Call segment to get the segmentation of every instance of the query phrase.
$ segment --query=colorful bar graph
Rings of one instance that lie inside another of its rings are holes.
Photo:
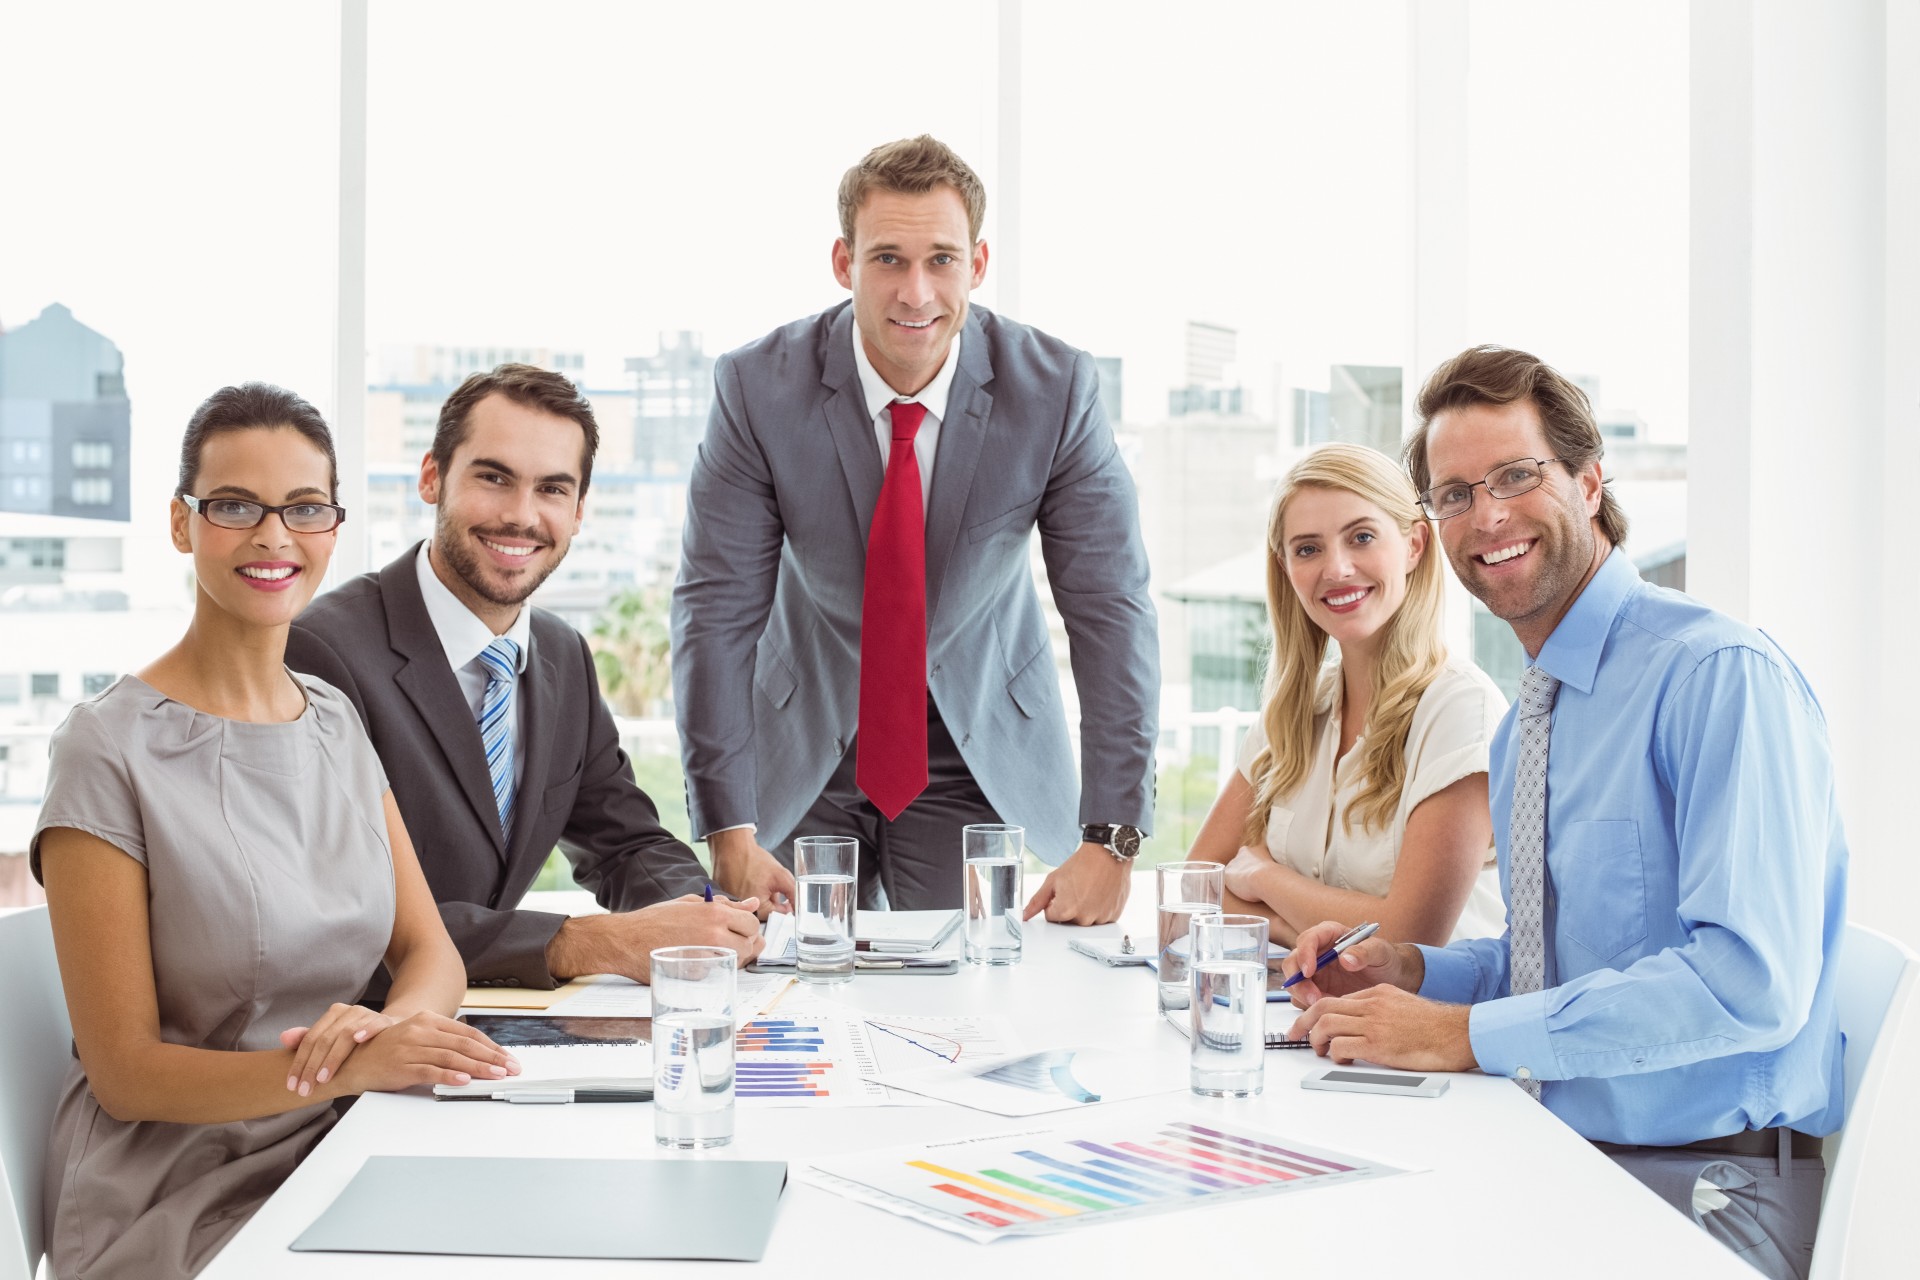
[[[815,1061],[811,1062],[737,1062],[735,1070],[735,1089],[737,1098],[798,1097],[830,1097],[832,1092],[827,1077],[833,1070],[831,1062]]]
[[[825,1034],[819,1025],[784,1019],[763,1019],[748,1023],[736,1033],[736,1053],[790,1053],[813,1054],[824,1052],[826,1048]]]
[[[1235,1199],[1387,1175],[1399,1171],[1301,1147],[1267,1135],[1175,1119],[1166,1123],[1127,1126],[1128,1132],[1104,1132],[1090,1124],[1051,1132],[955,1144],[888,1155],[883,1153],[822,1165],[821,1171],[842,1183],[880,1193],[882,1206],[983,1241],[1004,1234],[1030,1234],[1191,1204],[1197,1199]]]

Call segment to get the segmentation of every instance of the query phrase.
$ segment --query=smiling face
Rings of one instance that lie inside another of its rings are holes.
[[[1304,484],[1287,499],[1281,522],[1283,564],[1293,590],[1311,621],[1349,652],[1368,651],[1407,596],[1409,578],[1427,548],[1427,525],[1421,521],[1405,532],[1380,506],[1348,490]]]
[[[1608,550],[1593,525],[1602,494],[1600,468],[1597,460],[1575,473],[1559,463],[1548,464],[1541,486],[1511,499],[1494,499],[1482,488],[1474,490],[1471,509],[1438,523],[1441,541],[1461,583],[1495,615],[1508,622],[1530,655],[1537,653]],[[1523,398],[1506,404],[1472,404],[1442,411],[1433,417],[1426,437],[1426,454],[1435,492],[1450,484],[1477,482],[1504,463],[1523,458],[1542,459],[1553,456],[1536,406]]]
[[[252,529],[235,530],[216,526],[176,498],[170,512],[174,547],[193,556],[197,590],[204,604],[209,603],[249,625],[285,628],[313,597],[326,571],[338,536],[338,528],[321,533],[290,533],[278,514],[269,514]],[[203,501],[227,498],[278,506],[307,500],[329,504],[331,467],[325,453],[306,437],[290,427],[261,426],[219,431],[208,436],[201,446],[191,492]]]
[[[498,393],[480,400],[468,414],[465,437],[453,451],[444,475],[430,453],[423,462],[419,487],[421,499],[437,507],[431,561],[440,580],[498,634],[512,624],[521,605],[560,563],[581,523],[584,506],[583,481],[584,431],[574,420],[525,406]]]
[[[899,394],[914,395],[930,382],[944,363],[951,343],[966,321],[969,293],[983,281],[989,256],[985,242],[972,242],[966,208],[958,189],[944,184],[917,195],[878,188],[866,197],[855,218],[854,244],[836,239],[832,256],[835,278],[853,293],[855,319],[866,354],[884,380]]]

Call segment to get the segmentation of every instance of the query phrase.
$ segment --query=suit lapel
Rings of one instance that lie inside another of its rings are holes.
[[[849,304],[826,334],[827,350],[822,353],[822,381],[829,393],[822,407],[849,490],[859,529],[861,548],[865,548],[883,480],[879,449],[852,351],[853,310]]]
[[[948,398],[948,416],[941,423],[925,528],[927,609],[930,628],[938,606],[941,585],[951,559],[971,491],[994,399],[985,387],[992,382],[993,374],[980,315],[976,309],[969,317]]]
[[[408,660],[394,678],[433,733],[458,784],[493,841],[496,854],[504,859],[506,852],[478,726],[455,677],[421,595],[415,562],[416,550],[400,557],[380,573],[380,585],[387,612],[390,648]]]
[[[516,796],[512,834],[508,849],[508,863],[517,863],[532,832],[538,825],[538,807],[543,800],[553,737],[553,718],[558,710],[558,680],[555,668],[530,628],[529,639],[532,648],[526,670],[522,673],[516,695],[527,699],[522,710],[523,733],[518,748],[523,751],[520,788]],[[544,864],[547,851],[541,851],[540,864]]]

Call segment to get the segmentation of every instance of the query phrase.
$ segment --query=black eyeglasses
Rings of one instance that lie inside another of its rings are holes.
[[[179,497],[188,507],[217,527],[235,530],[247,530],[258,526],[268,514],[277,514],[291,533],[319,533],[334,530],[347,516],[343,507],[326,503],[304,502],[276,506],[232,498],[205,499],[183,494]]]
[[[1474,489],[1484,487],[1494,499],[1510,499],[1536,489],[1545,481],[1545,466],[1564,461],[1558,458],[1538,459],[1523,458],[1502,463],[1491,470],[1482,481],[1470,483],[1454,482],[1432,488],[1420,495],[1421,506],[1434,520],[1444,520],[1466,512],[1472,506]]]

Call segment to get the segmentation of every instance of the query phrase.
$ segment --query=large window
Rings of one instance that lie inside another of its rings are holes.
[[[875,0],[719,6],[435,0],[369,5],[367,45],[345,55],[365,80],[365,267],[339,253],[341,7],[198,0],[183,6],[14,5],[0,27],[0,127],[8,140],[0,229],[0,661],[0,854],[21,851],[44,770],[45,736],[74,700],[167,647],[185,624],[192,584],[163,530],[181,424],[211,389],[250,377],[288,385],[337,419],[344,385],[365,491],[344,532],[377,568],[431,529],[414,483],[442,399],[466,373],[517,358],[565,371],[589,391],[604,429],[584,533],[540,599],[592,636],[644,783],[665,804],[681,792],[660,624],[716,354],[843,298],[828,269],[838,175],[874,142],[925,131],[951,142],[985,177],[992,264],[976,302],[1046,328],[1096,356],[1104,401],[1138,483],[1160,617],[1166,690],[1155,854],[1184,850],[1258,696],[1265,509],[1275,480],[1305,448],[1333,439],[1395,449],[1428,367],[1467,341],[1520,345],[1580,378],[1594,396],[1641,573],[1668,586],[1687,584],[1689,491],[1690,382],[1700,384],[1701,334],[1689,332],[1689,201],[1710,168],[1688,148],[1691,88],[1689,7],[1653,0],[1161,4],[1126,0],[1096,7],[990,0],[930,7]],[[1506,684],[1520,668],[1509,630],[1454,591],[1448,634]],[[1852,148],[1899,150],[1892,134],[1836,130]],[[364,314],[365,350],[336,351],[336,337]],[[1763,194],[1792,179],[1773,158],[1752,180]],[[1807,210],[1775,197],[1754,224]],[[1718,471],[1745,464],[1722,435]]]
[[[47,736],[75,701],[157,656],[184,631],[192,597],[188,564],[166,541],[166,514],[182,429],[195,404],[219,386],[251,378],[294,388],[328,414],[334,306],[333,224],[338,12],[334,7],[195,2],[187,6],[10,5],[0,21],[0,132],[5,136],[5,199],[0,201],[0,750],[0,855],[23,853],[44,783]]]

